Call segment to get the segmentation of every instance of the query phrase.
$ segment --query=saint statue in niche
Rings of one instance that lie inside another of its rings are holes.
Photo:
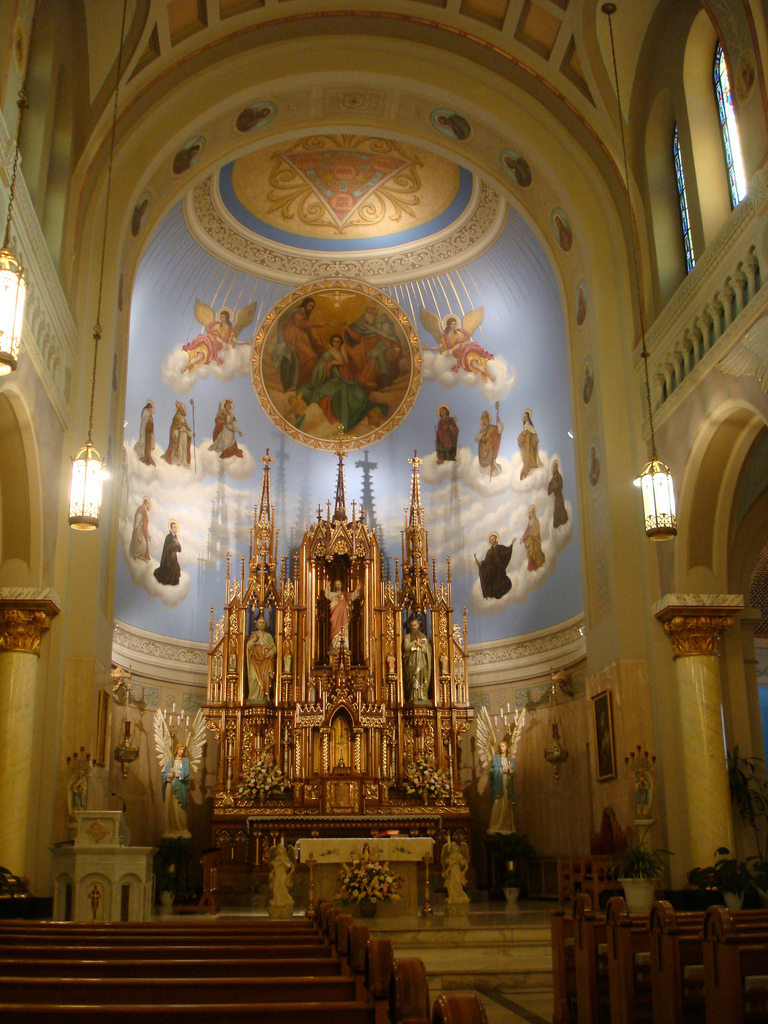
[[[429,703],[429,690],[431,678],[432,662],[432,652],[430,642],[421,629],[420,621],[417,615],[412,615],[408,623],[408,631],[403,642],[403,664],[404,684],[406,700],[411,703]]]
[[[330,631],[331,651],[335,651],[340,647],[343,639],[345,648],[349,651],[349,632],[350,610],[351,603],[359,598],[359,594],[357,590],[349,592],[344,591],[342,580],[336,579],[332,589],[325,588],[325,597],[330,603]]]
[[[275,675],[275,666],[277,651],[275,641],[267,629],[267,622],[263,616],[259,616],[256,621],[254,630],[248,639],[246,646],[246,655],[249,693],[247,701],[247,705],[263,705],[269,702]]]

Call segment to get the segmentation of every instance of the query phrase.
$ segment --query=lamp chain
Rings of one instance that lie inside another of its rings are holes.
[[[24,111],[28,104],[28,94],[23,86],[19,92],[17,101],[18,111],[17,127],[13,167],[9,190],[9,200],[3,245],[3,249],[8,249],[10,241],[10,234],[12,210],[14,201],[19,158],[19,145]]]
[[[3,246],[2,249],[8,249],[10,241],[10,233],[12,210],[15,197],[15,189],[17,176],[19,156],[19,148],[24,111],[28,105],[29,96],[26,87],[29,73],[31,52],[31,47],[38,5],[35,1],[31,17],[23,79],[17,101],[18,112],[13,169],[9,190],[9,199]]]
[[[123,1],[120,41],[117,65],[117,76],[114,100],[106,190],[104,220],[98,291],[96,321],[93,328],[94,348],[94,357],[88,431],[88,445],[91,446],[95,393],[97,361],[99,344],[102,334],[100,319],[109,209],[118,105],[119,92],[122,63],[124,35],[127,5],[127,0]]]
[[[614,3],[605,3],[601,8],[608,18],[615,87],[616,91],[624,170],[624,175],[630,219],[630,227],[632,232],[635,278],[639,307],[642,345],[641,354],[643,359],[647,405],[651,438],[652,460],[657,461],[648,365],[648,354],[645,333],[645,316],[639,265],[639,242],[635,230],[635,219],[632,205],[630,181],[628,167],[624,126],[617,69],[617,65],[612,24],[612,16],[616,9]]]

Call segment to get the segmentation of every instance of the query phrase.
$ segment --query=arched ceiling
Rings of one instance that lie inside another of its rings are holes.
[[[187,639],[206,639],[210,604],[221,606],[226,554],[245,555],[266,447],[274,458],[272,487],[282,554],[292,558],[316,509],[334,497],[336,438],[341,424],[347,437],[346,493],[376,526],[391,575],[400,552],[399,532],[408,495],[409,456],[419,450],[431,555],[443,570],[451,557],[454,606],[468,608],[471,640],[497,640],[553,626],[580,614],[582,602],[575,481],[577,472],[571,438],[569,366],[563,308],[572,302],[583,326],[589,304],[583,281],[578,296],[562,296],[548,249],[576,259],[573,231],[566,212],[553,206],[545,243],[509,202],[513,191],[535,188],[534,170],[511,150],[506,191],[441,153],[375,135],[319,132],[266,141],[194,182],[194,165],[202,159],[206,137],[190,137],[174,156],[171,173],[190,176],[191,185],[146,242],[132,291],[116,616],[134,626]],[[461,135],[473,126],[449,107],[430,111],[435,130]],[[178,525],[180,578],[166,577],[162,563],[172,521]],[[505,566],[484,577],[492,533],[509,552]],[[141,238],[151,211],[149,191],[136,204],[130,230]],[[269,96],[242,109],[264,112],[280,106]],[[148,439],[146,424],[151,413],[155,437]]]

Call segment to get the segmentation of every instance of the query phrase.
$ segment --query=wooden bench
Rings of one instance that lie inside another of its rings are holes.
[[[58,977],[74,978],[91,977],[109,978],[134,977],[151,979],[168,977],[179,978],[213,977],[229,979],[273,977],[336,977],[350,969],[342,959],[328,957],[271,959],[201,959],[196,956],[176,959],[138,959],[122,957],[118,959],[32,959],[25,957],[13,958],[9,956],[0,958],[0,976],[7,977],[43,978]]]
[[[574,902],[574,963],[576,978],[576,1007],[578,1024],[597,1024],[600,1004],[608,1005],[608,985],[605,918],[594,913],[590,897],[581,893]]]
[[[616,892],[621,889],[616,877],[613,855],[593,855],[558,859],[558,891],[560,903],[566,900],[574,901],[578,895],[584,893],[589,895],[594,908],[599,910],[601,893]]]
[[[712,906],[706,911],[704,919],[703,947],[705,1016],[707,1024],[745,1024],[752,1021],[768,1021],[768,926],[764,921],[736,916],[722,906]]]
[[[553,973],[553,1024],[576,1024],[576,981],[574,947],[574,921],[572,915],[566,915],[562,908],[550,909],[550,927]]]

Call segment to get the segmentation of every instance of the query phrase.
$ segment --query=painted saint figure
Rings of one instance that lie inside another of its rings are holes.
[[[450,408],[443,403],[437,410],[439,421],[435,429],[435,444],[437,464],[440,465],[447,461],[456,461],[459,431],[455,418],[450,415]]]
[[[596,446],[593,442],[590,447],[588,470],[588,475],[589,481],[592,486],[596,486],[599,480],[601,468]]]
[[[478,569],[482,592],[484,599],[500,599],[511,590],[512,584],[506,573],[506,569],[510,561],[516,537],[510,545],[499,545],[498,540],[498,533],[492,532],[488,537],[489,548],[482,561],[478,561],[476,553],[475,558]]]
[[[370,426],[379,426],[389,410],[385,404],[372,402],[363,386],[357,381],[355,366],[341,336],[336,334],[331,337],[328,349],[318,361],[312,374],[310,386],[302,386],[297,394],[308,406],[316,402],[330,424],[340,423],[345,433],[351,432],[367,415]],[[296,427],[303,428],[303,414],[297,418]]]
[[[305,297],[297,308],[284,314],[279,323],[278,336],[272,355],[273,362],[280,372],[281,383],[284,392],[294,391],[301,385],[309,385],[314,370],[323,353],[323,347],[312,332],[326,323],[313,321],[312,316],[316,303],[312,297]]]
[[[325,597],[330,603],[330,646],[332,651],[337,650],[341,645],[343,639],[345,648],[349,651],[349,636],[350,604],[359,597],[358,590],[348,592],[344,591],[342,581],[338,579],[334,581],[333,589],[325,589]]]
[[[432,653],[430,641],[421,630],[418,616],[412,615],[408,623],[408,631],[403,642],[403,667],[404,685],[406,700],[411,703],[429,703],[429,692],[432,670]]]
[[[563,479],[559,469],[559,463],[557,459],[554,459],[551,466],[551,478],[548,485],[547,493],[554,496],[553,527],[556,529],[568,522],[568,515],[563,497]]]
[[[540,523],[536,513],[536,506],[532,504],[528,509],[528,524],[521,540],[525,547],[528,558],[528,571],[535,571],[541,568],[545,562],[545,555],[542,549],[540,535]]]
[[[189,466],[191,459],[192,432],[186,420],[186,405],[176,400],[176,409],[170,426],[168,447],[162,457],[166,462],[172,465]]]
[[[148,400],[141,412],[139,439],[134,446],[135,453],[139,456],[139,461],[147,465],[155,466],[156,464],[152,456],[152,452],[154,447],[154,423],[153,419],[154,407],[152,400]]]
[[[133,519],[133,532],[131,536],[131,541],[127,551],[134,560],[139,559],[143,562],[149,562],[149,514],[152,508],[152,502],[146,496],[141,499],[141,503],[134,514]]]
[[[488,833],[510,834],[515,831],[513,815],[514,803],[514,785],[515,771],[513,761],[508,755],[508,747],[506,742],[502,741],[498,745],[497,751],[492,758],[490,773],[492,806]]]
[[[218,453],[220,460],[233,457],[243,458],[243,453],[236,441],[236,435],[243,436],[242,431],[239,430],[234,414],[234,404],[232,399],[226,398],[220,404],[216,414],[212,443],[207,450]]]
[[[162,585],[173,586],[179,585],[181,573],[181,569],[178,560],[178,554],[182,549],[177,537],[178,531],[178,524],[174,519],[168,523],[169,531],[165,539],[159,566],[154,571],[154,576]]]
[[[269,702],[275,675],[275,664],[277,652],[275,641],[267,629],[267,621],[262,615],[256,619],[254,632],[250,636],[246,645],[246,655],[249,693],[247,701],[248,705],[262,705]]]
[[[522,429],[518,437],[518,443],[522,464],[520,474],[520,480],[526,479],[533,470],[543,466],[539,455],[539,444],[537,432],[532,422],[532,414],[530,409],[525,409],[522,415]]]
[[[187,810],[190,769],[189,760],[185,755],[185,747],[183,743],[177,743],[173,755],[169,757],[162,771],[162,781],[165,816],[165,826],[163,837],[191,838],[187,823]]]
[[[387,314],[373,303],[369,303],[366,307],[364,314],[345,327],[344,338],[349,350],[350,357],[356,368],[356,380],[369,391],[385,388],[393,383],[398,374],[401,351],[399,339],[394,323]]]
[[[489,479],[502,472],[496,461],[499,450],[501,437],[504,427],[499,418],[499,403],[495,402],[496,414],[496,423],[492,424],[490,415],[486,410],[481,414],[480,431],[474,438],[478,445],[478,458],[481,469],[488,472]]]

